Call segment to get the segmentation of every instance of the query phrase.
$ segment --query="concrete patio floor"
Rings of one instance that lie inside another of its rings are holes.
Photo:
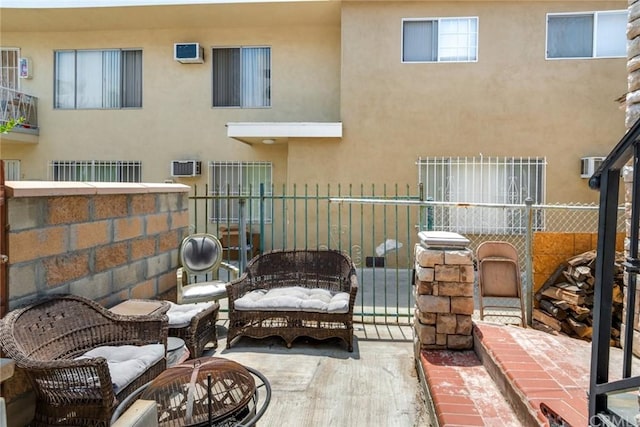
[[[317,341],[300,337],[289,350],[282,339],[276,337],[257,340],[242,337],[236,341],[231,349],[226,349],[226,319],[218,321],[218,348],[206,350],[205,355],[230,359],[260,371],[270,382],[272,389],[271,403],[258,423],[260,427],[317,426],[362,427],[377,426],[420,427],[449,426],[518,427],[526,425],[550,426],[540,412],[540,402],[548,404],[575,427],[586,425],[586,394],[588,386],[590,355],[590,343],[562,336],[555,336],[533,329],[476,321],[475,331],[476,351],[422,351],[419,357],[420,373],[417,369],[411,326],[391,325],[355,324],[354,352],[349,353],[341,340]],[[628,420],[633,420],[638,413],[637,392],[612,398],[610,407]],[[616,378],[621,359],[621,350],[612,348],[612,378]],[[503,390],[506,383],[512,383],[515,391]],[[640,367],[640,361],[634,359],[634,374]],[[421,385],[420,376],[426,377]]]
[[[415,367],[412,331],[411,326],[355,324],[354,352],[349,353],[341,340],[314,341],[299,338],[289,350],[282,339],[276,338],[257,340],[242,337],[236,341],[230,350],[226,349],[226,320],[222,319],[218,322],[218,348],[205,350],[205,355],[230,359],[259,371],[269,380],[272,390],[271,403],[258,423],[259,427],[340,426],[349,427],[368,426],[428,427],[433,425]]]

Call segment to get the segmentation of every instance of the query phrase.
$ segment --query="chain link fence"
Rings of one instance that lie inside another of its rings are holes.
[[[536,292],[562,262],[575,255],[591,250],[595,250],[597,239],[599,212],[597,204],[567,204],[518,206],[510,205],[478,206],[471,204],[456,204],[434,210],[454,210],[455,219],[465,218],[463,223],[458,222],[452,227],[440,227],[436,221],[433,228],[450,231],[467,230],[461,233],[471,241],[469,246],[474,252],[480,244],[486,241],[505,241],[512,244],[518,251],[526,309],[528,319],[532,319],[532,310]],[[518,311],[517,300],[513,302],[489,299],[488,304],[495,306],[505,305],[503,310],[485,311],[485,320],[510,323],[518,323]],[[617,232],[624,237],[625,227],[625,210],[621,206],[618,210]],[[480,317],[476,306],[475,319]],[[469,214],[469,210],[476,210],[475,214]],[[460,210],[468,211],[460,216]],[[476,282],[476,304],[478,290]]]

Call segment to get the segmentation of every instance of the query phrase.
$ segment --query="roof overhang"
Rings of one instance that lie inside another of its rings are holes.
[[[292,26],[339,26],[341,17],[341,4],[340,0],[147,0],[0,0],[0,26],[2,33],[11,32],[46,32],[143,30],[147,29],[206,28],[285,27]]]
[[[342,138],[342,122],[229,122],[227,125],[227,136],[242,142],[249,144],[261,143],[268,144],[288,142],[290,138],[303,139],[338,139]]]

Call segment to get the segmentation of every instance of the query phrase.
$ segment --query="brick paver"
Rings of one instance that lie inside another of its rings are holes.
[[[551,335],[537,330],[482,322],[474,322],[474,339],[477,347],[483,348],[485,354],[497,368],[498,382],[505,389],[511,388],[514,392],[509,396],[519,396],[526,411],[524,415],[513,409],[499,389],[474,351],[454,351],[422,350],[421,361],[440,426],[520,426],[533,422],[543,426],[550,425],[542,412],[548,408],[573,426],[583,426],[588,424],[587,396],[590,366],[590,343],[562,336]]]

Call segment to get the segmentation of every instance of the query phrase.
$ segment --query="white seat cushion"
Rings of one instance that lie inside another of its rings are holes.
[[[300,311],[326,313],[347,313],[349,309],[349,293],[343,292],[334,292],[324,289],[310,289],[298,286],[292,287],[275,288],[269,290],[261,289],[255,290],[234,301],[234,308],[241,311]]]
[[[183,287],[182,294],[183,301],[192,298],[200,298],[207,297],[212,300],[226,297],[226,282],[218,281],[213,281],[209,282],[201,282],[188,285]]]
[[[210,308],[213,304],[212,302],[208,302],[185,304],[176,304],[172,302],[169,302],[170,307],[166,314],[168,317],[168,324],[170,328],[180,328],[188,326],[194,316],[203,311]]]
[[[165,348],[163,344],[149,344],[151,345],[139,346],[128,345],[120,346],[103,346],[95,348],[76,358],[79,359],[101,357],[105,358],[107,361],[115,393],[117,393],[136,379],[150,367],[163,358],[165,354]]]

